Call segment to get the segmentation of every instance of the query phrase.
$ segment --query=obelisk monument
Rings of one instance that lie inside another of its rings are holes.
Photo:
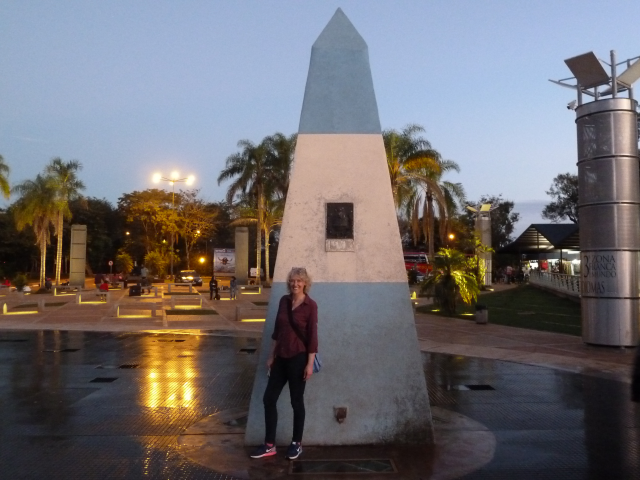
[[[280,297],[287,293],[286,277],[292,267],[305,267],[313,279],[310,295],[318,304],[319,351],[324,363],[323,370],[310,379],[305,391],[306,421],[303,443],[309,445],[346,445],[400,443],[429,443],[433,441],[431,414],[408,285],[366,44],[344,13],[338,9],[313,46],[300,123],[293,171],[287,198],[271,295],[250,406],[245,441],[250,446],[264,442],[264,413],[262,399],[268,378],[265,365]],[[292,421],[289,393],[285,387],[278,404],[279,417],[277,444],[287,444],[291,441]],[[339,409],[346,409],[346,417],[341,423],[335,417]]]

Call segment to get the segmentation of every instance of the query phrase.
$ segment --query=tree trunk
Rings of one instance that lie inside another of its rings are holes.
[[[63,217],[62,212],[58,212],[57,227],[57,243],[56,266],[56,285],[60,284],[62,257],[63,223]]]
[[[426,195],[428,226],[429,233],[428,242],[428,253],[430,261],[434,261],[435,257],[435,245],[434,238],[435,222],[433,208],[433,196],[430,190],[428,190]]]
[[[419,215],[420,201],[419,197],[415,199],[413,211],[412,210],[411,226],[413,242],[414,247],[417,247],[420,237]]]
[[[269,229],[265,228],[265,282],[267,286],[270,286],[270,268],[269,259],[270,233]]]
[[[261,267],[262,229],[263,209],[263,205],[262,188],[258,186],[258,213],[257,230],[256,249],[257,247],[256,255],[257,259],[256,274],[256,281],[257,285],[261,285]]]
[[[46,265],[46,238],[43,236],[40,241],[41,254],[40,277],[40,288],[44,288],[45,283]]]
[[[189,243],[185,234],[185,246],[187,262],[187,269],[189,270],[191,269],[190,264],[190,250]]]

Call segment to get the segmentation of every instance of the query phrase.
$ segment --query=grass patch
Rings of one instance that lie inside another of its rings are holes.
[[[563,298],[527,285],[523,285],[512,289],[502,291],[483,294],[479,297],[478,303],[487,306],[489,314],[489,323],[550,332],[569,334],[578,336],[582,335],[581,326],[581,308],[579,303]],[[475,305],[463,305],[458,305],[457,318],[473,321],[473,317],[468,314],[475,314]],[[419,313],[428,313],[442,315],[434,306],[428,305],[416,308]]]
[[[167,315],[218,315],[217,311],[209,309],[169,309],[165,311]]]

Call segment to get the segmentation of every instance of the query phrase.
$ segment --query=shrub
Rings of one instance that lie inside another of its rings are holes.
[[[17,274],[12,281],[13,285],[16,287],[17,291],[22,292],[24,288],[28,283],[28,279],[26,275],[22,274]]]

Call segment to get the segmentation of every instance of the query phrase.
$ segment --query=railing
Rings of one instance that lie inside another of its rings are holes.
[[[531,270],[529,281],[532,285],[536,285],[565,294],[578,297],[580,296],[580,277],[577,275],[571,275]]]

